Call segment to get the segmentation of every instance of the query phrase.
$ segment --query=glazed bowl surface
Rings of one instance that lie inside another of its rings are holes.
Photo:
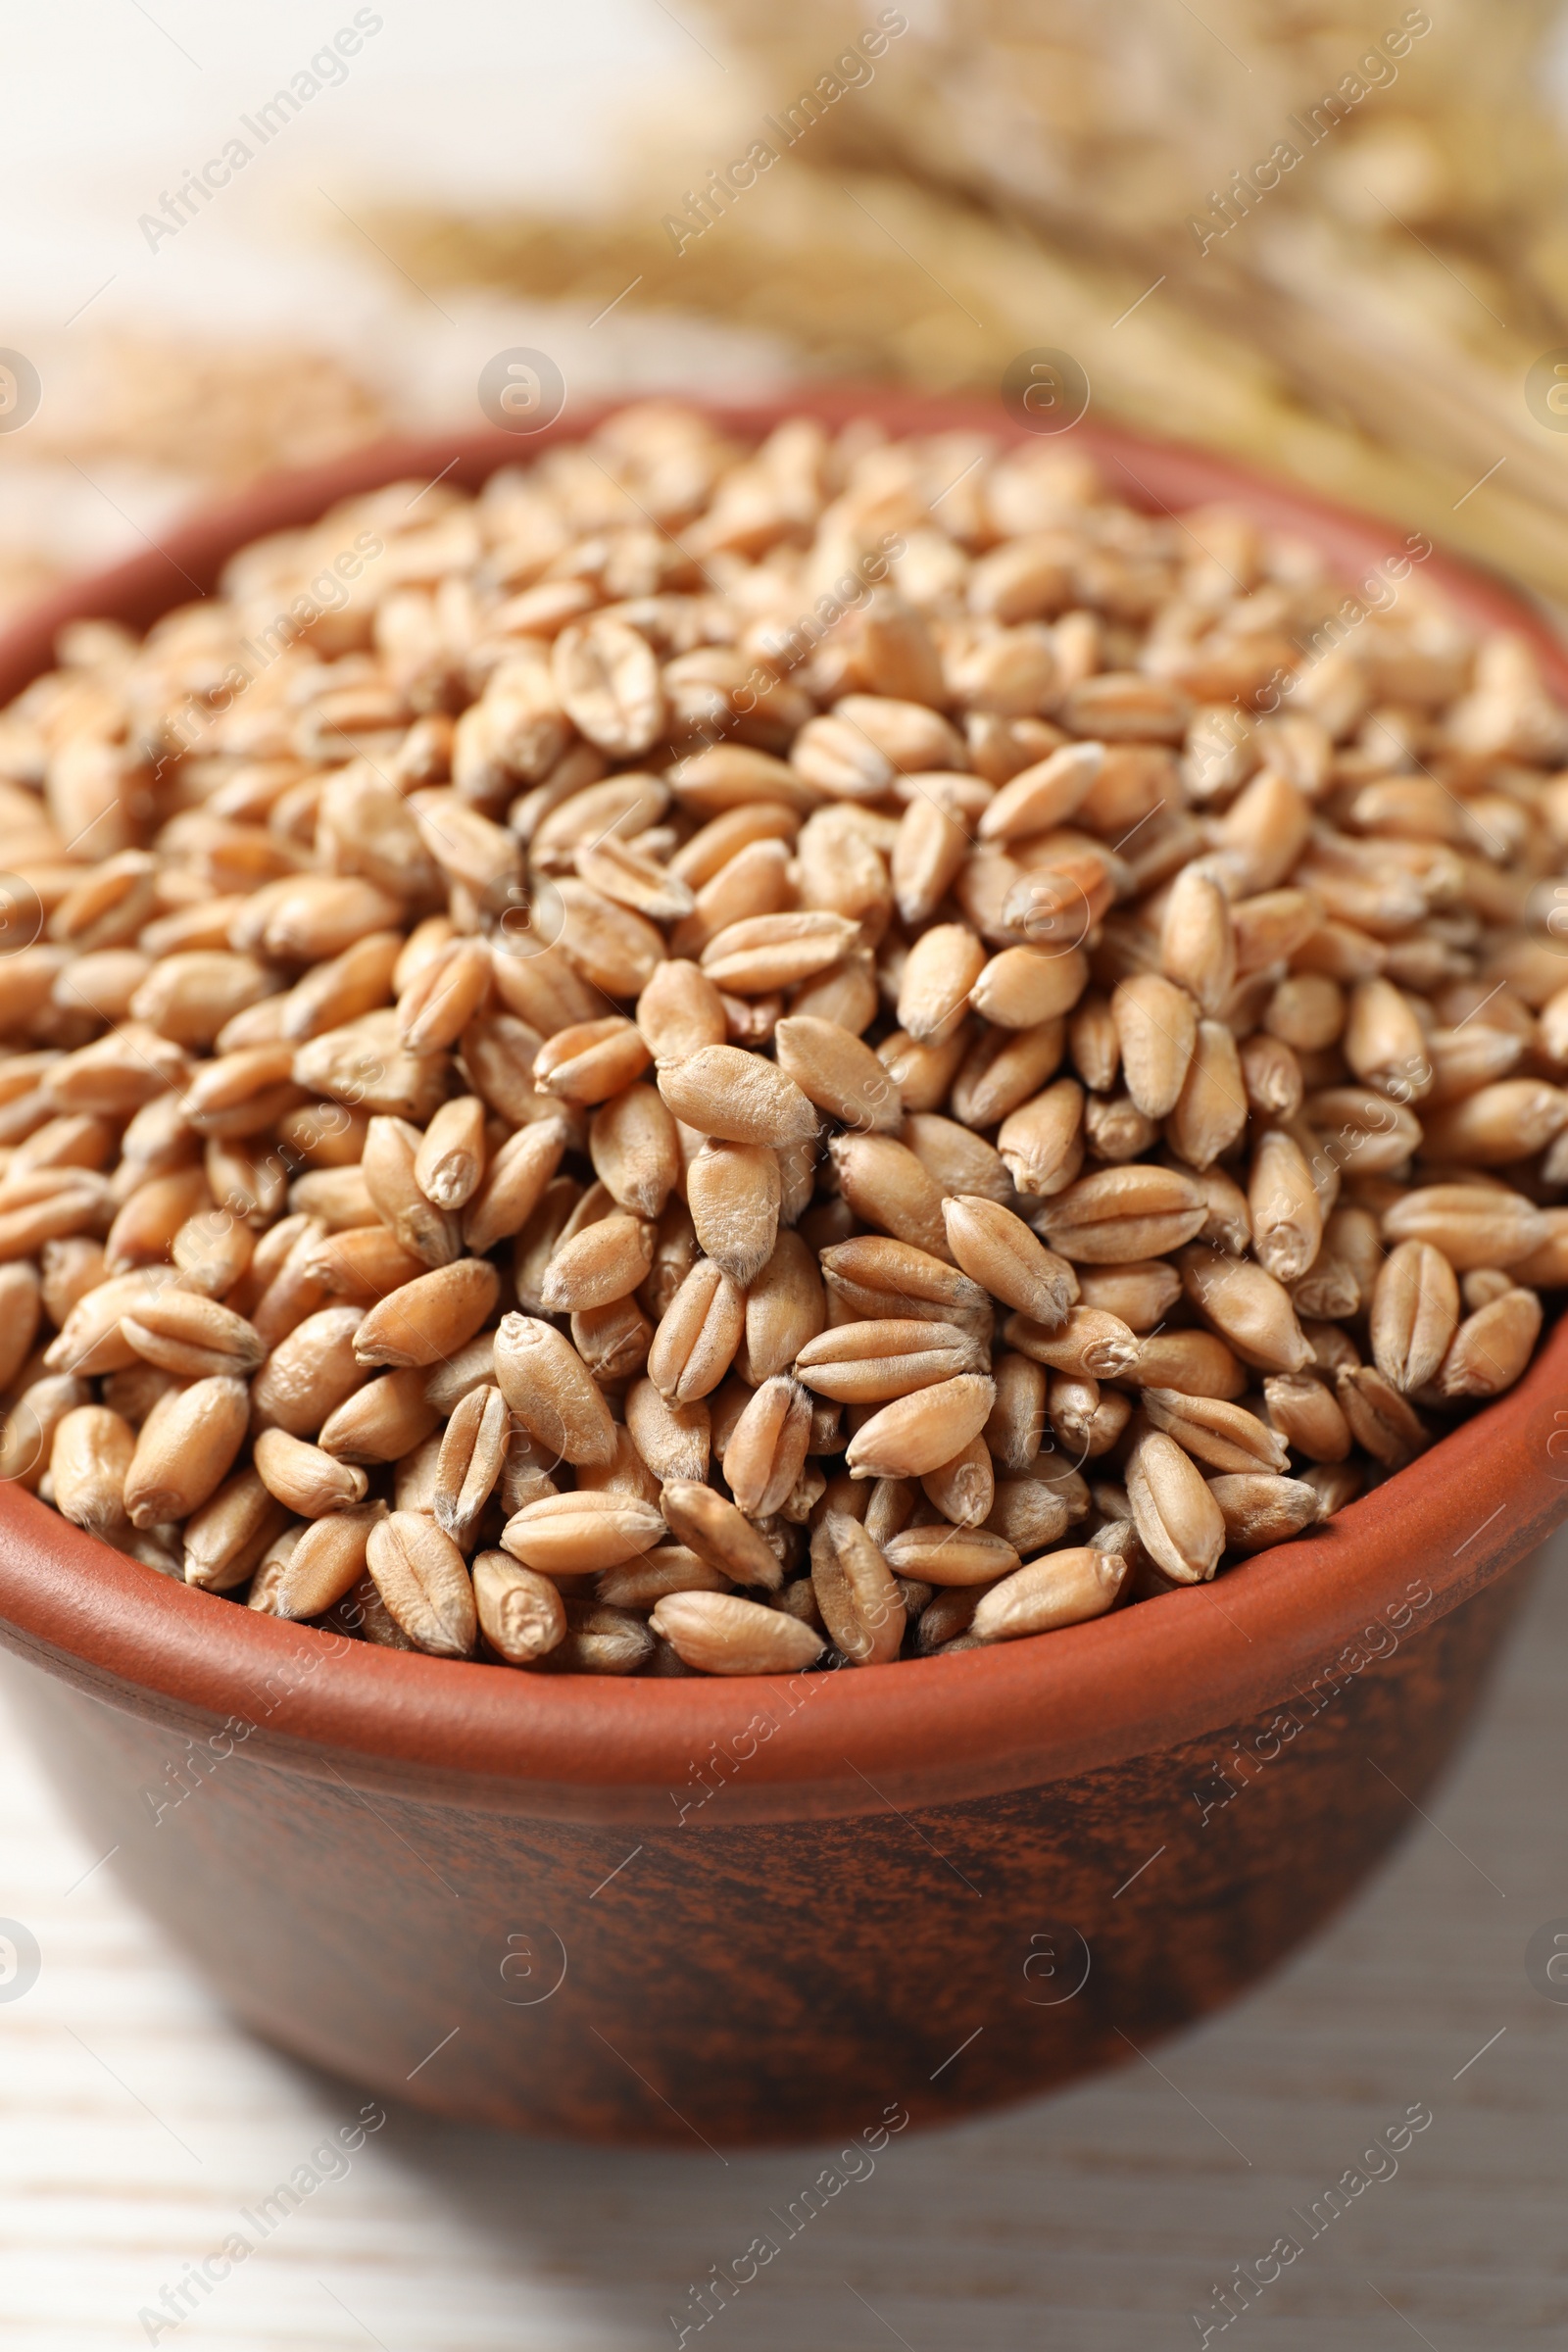
[[[15,1697],[95,1845],[253,2029],[315,2064],[442,2112],[549,2132],[719,2146],[954,2117],[1118,2061],[1241,1990],[1321,1923],[1398,1834],[1463,1731],[1523,1579],[1510,1573],[1568,1512],[1568,1329],[1554,1328],[1520,1384],[1310,1537],[1096,1622],[993,1648],[839,1674],[649,1681],[526,1675],[342,1641],[172,1583],[68,1525],[17,1486],[0,1490],[0,1633]],[[383,446],[255,489],[123,566],[67,589],[0,641],[0,704],[46,666],[63,620],[105,615],[136,627],[212,587],[234,549],[387,480],[479,482],[591,421],[574,417],[522,441],[502,431]],[[1397,529],[1339,514],[1210,458],[1084,425],[1075,434],[1129,504],[1168,513],[1220,499],[1320,546],[1353,583],[1402,544]],[[755,433],[788,414],[873,415],[893,432],[978,427],[1021,439],[993,409],[870,393],[809,394],[718,416]],[[1540,622],[1501,588],[1434,553],[1422,572],[1465,619],[1529,635],[1554,691],[1568,695],[1568,662]]]

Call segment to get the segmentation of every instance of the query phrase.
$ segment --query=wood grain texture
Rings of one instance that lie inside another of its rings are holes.
[[[1198,2342],[1191,2317],[1237,2263],[1254,2263],[1396,2118],[1424,2100],[1435,2123],[1222,2336],[1266,2352],[1390,2352],[1423,2337],[1438,2352],[1568,2342],[1560,2218],[1568,2014],[1531,1988],[1523,1950],[1537,1925],[1568,1912],[1557,1795],[1568,1751],[1568,1542],[1558,1539],[1461,1765],[1371,1890],[1279,1978],[1232,2012],[1098,2082],[993,2120],[889,2142],[870,2177],[845,2186],[803,2224],[803,2197],[835,2149],[728,2158],[565,2148],[443,2125],[399,2108],[339,2177],[316,2189],[165,2343],[209,2351],[629,2352],[673,2343],[696,2283],[767,2232],[781,2252],[692,2343],[755,2352],[861,2352],[900,2341],[920,2352],[1145,2352]],[[38,1936],[44,1968],[24,1998],[0,2004],[0,2325],[11,2352],[103,2352],[147,2341],[136,2316],[361,2108],[361,2093],[275,2057],[235,2031],[122,1898],[113,1875],[62,1821],[26,1751],[4,1723],[0,1907]]]

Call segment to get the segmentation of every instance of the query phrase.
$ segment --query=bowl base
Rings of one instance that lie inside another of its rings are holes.
[[[1515,1571],[1381,1657],[1343,1658],[1302,1696],[1210,1737],[1097,1772],[966,1804],[769,1826],[725,1823],[722,1796],[670,1831],[579,1827],[508,1812],[376,1795],[234,1753],[216,1763],[163,1727],[8,1659],[8,1681],[74,1813],[138,1897],[249,2027],[294,2055],[377,2092],[457,2119],[599,2141],[746,2146],[941,2122],[1035,2094],[1118,2062],[1235,1996],[1321,1925],[1397,1837],[1457,1741],[1527,1577]]]

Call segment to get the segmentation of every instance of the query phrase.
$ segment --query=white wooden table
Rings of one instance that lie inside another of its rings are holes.
[[[1156,2352],[1199,2342],[1192,2317],[1238,2263],[1253,2267],[1389,2123],[1425,2101],[1433,2125],[1212,2343],[1263,2352],[1396,2352],[1419,2339],[1438,2352],[1568,2344],[1568,2012],[1532,1989],[1523,1962],[1530,1932],[1568,1909],[1562,1793],[1568,1740],[1568,1545],[1556,1546],[1460,1768],[1374,1887],[1284,1975],[1239,2008],[1110,2080],[949,2132],[897,2139],[692,2344],[744,2352]],[[220,2244],[238,2217],[354,2114],[358,2100],[239,2033],[126,1900],[70,1828],[10,1723],[0,1722],[0,1913],[29,1924],[44,1955],[34,1989],[0,2008],[0,2340],[9,2352],[105,2352],[150,2340],[138,2313]],[[826,2151],[746,2157],[605,2152],[525,2141],[395,2111],[343,2177],[326,2182],[179,2327],[155,2337],[189,2352],[636,2352],[673,2344],[695,2281],[734,2257],[813,2177]]]

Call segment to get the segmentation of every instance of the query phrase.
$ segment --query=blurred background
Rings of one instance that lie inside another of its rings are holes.
[[[1557,0],[464,0],[414,10],[396,0],[75,0],[70,9],[6,9],[0,141],[7,260],[0,358],[24,395],[0,411],[0,619],[61,574],[140,549],[181,509],[266,471],[409,427],[479,425],[478,374],[497,351],[527,345],[556,362],[572,404],[654,390],[747,394],[824,374],[991,395],[1020,350],[1065,349],[1088,374],[1096,414],[1213,448],[1426,531],[1568,610],[1568,19]],[[1560,2220],[1566,2012],[1525,1975],[1528,1937],[1568,1911],[1560,1834],[1568,1550],[1560,1545],[1522,1623],[1480,1738],[1390,1871],[1274,1984],[1172,2048],[1054,2101],[902,2143],[721,2326],[734,2350],[1147,2352],[1195,2341],[1234,2267],[1253,2263],[1393,2118],[1424,2100],[1435,2128],[1237,2329],[1263,2352],[1568,2344]],[[35,1995],[0,2012],[0,2325],[20,2352],[103,2352],[157,2340],[213,2351],[631,2352],[673,2341],[697,2281],[809,2180],[819,2158],[564,2150],[438,2125],[403,2109],[210,2306],[152,2334],[143,2313],[362,2098],[247,2041],[117,1891],[111,1860],[82,1846],[0,1715],[0,1911],[35,1923],[45,1961]]]
[[[623,388],[760,389],[808,372],[990,392],[1022,348],[1065,347],[1088,373],[1098,414],[1239,454],[1340,499],[1415,524],[1568,602],[1568,417],[1545,405],[1568,321],[1568,33],[1560,1],[1235,0],[585,0],[574,9],[467,0],[441,12],[275,0],[263,12],[177,0],[81,0],[69,11],[10,11],[0,144],[8,237],[5,339],[38,369],[42,399],[29,425],[0,436],[0,596],[14,602],[56,569],[122,550],[202,490],[402,426],[478,417],[473,386],[486,358],[509,345],[546,349],[578,404]]]

